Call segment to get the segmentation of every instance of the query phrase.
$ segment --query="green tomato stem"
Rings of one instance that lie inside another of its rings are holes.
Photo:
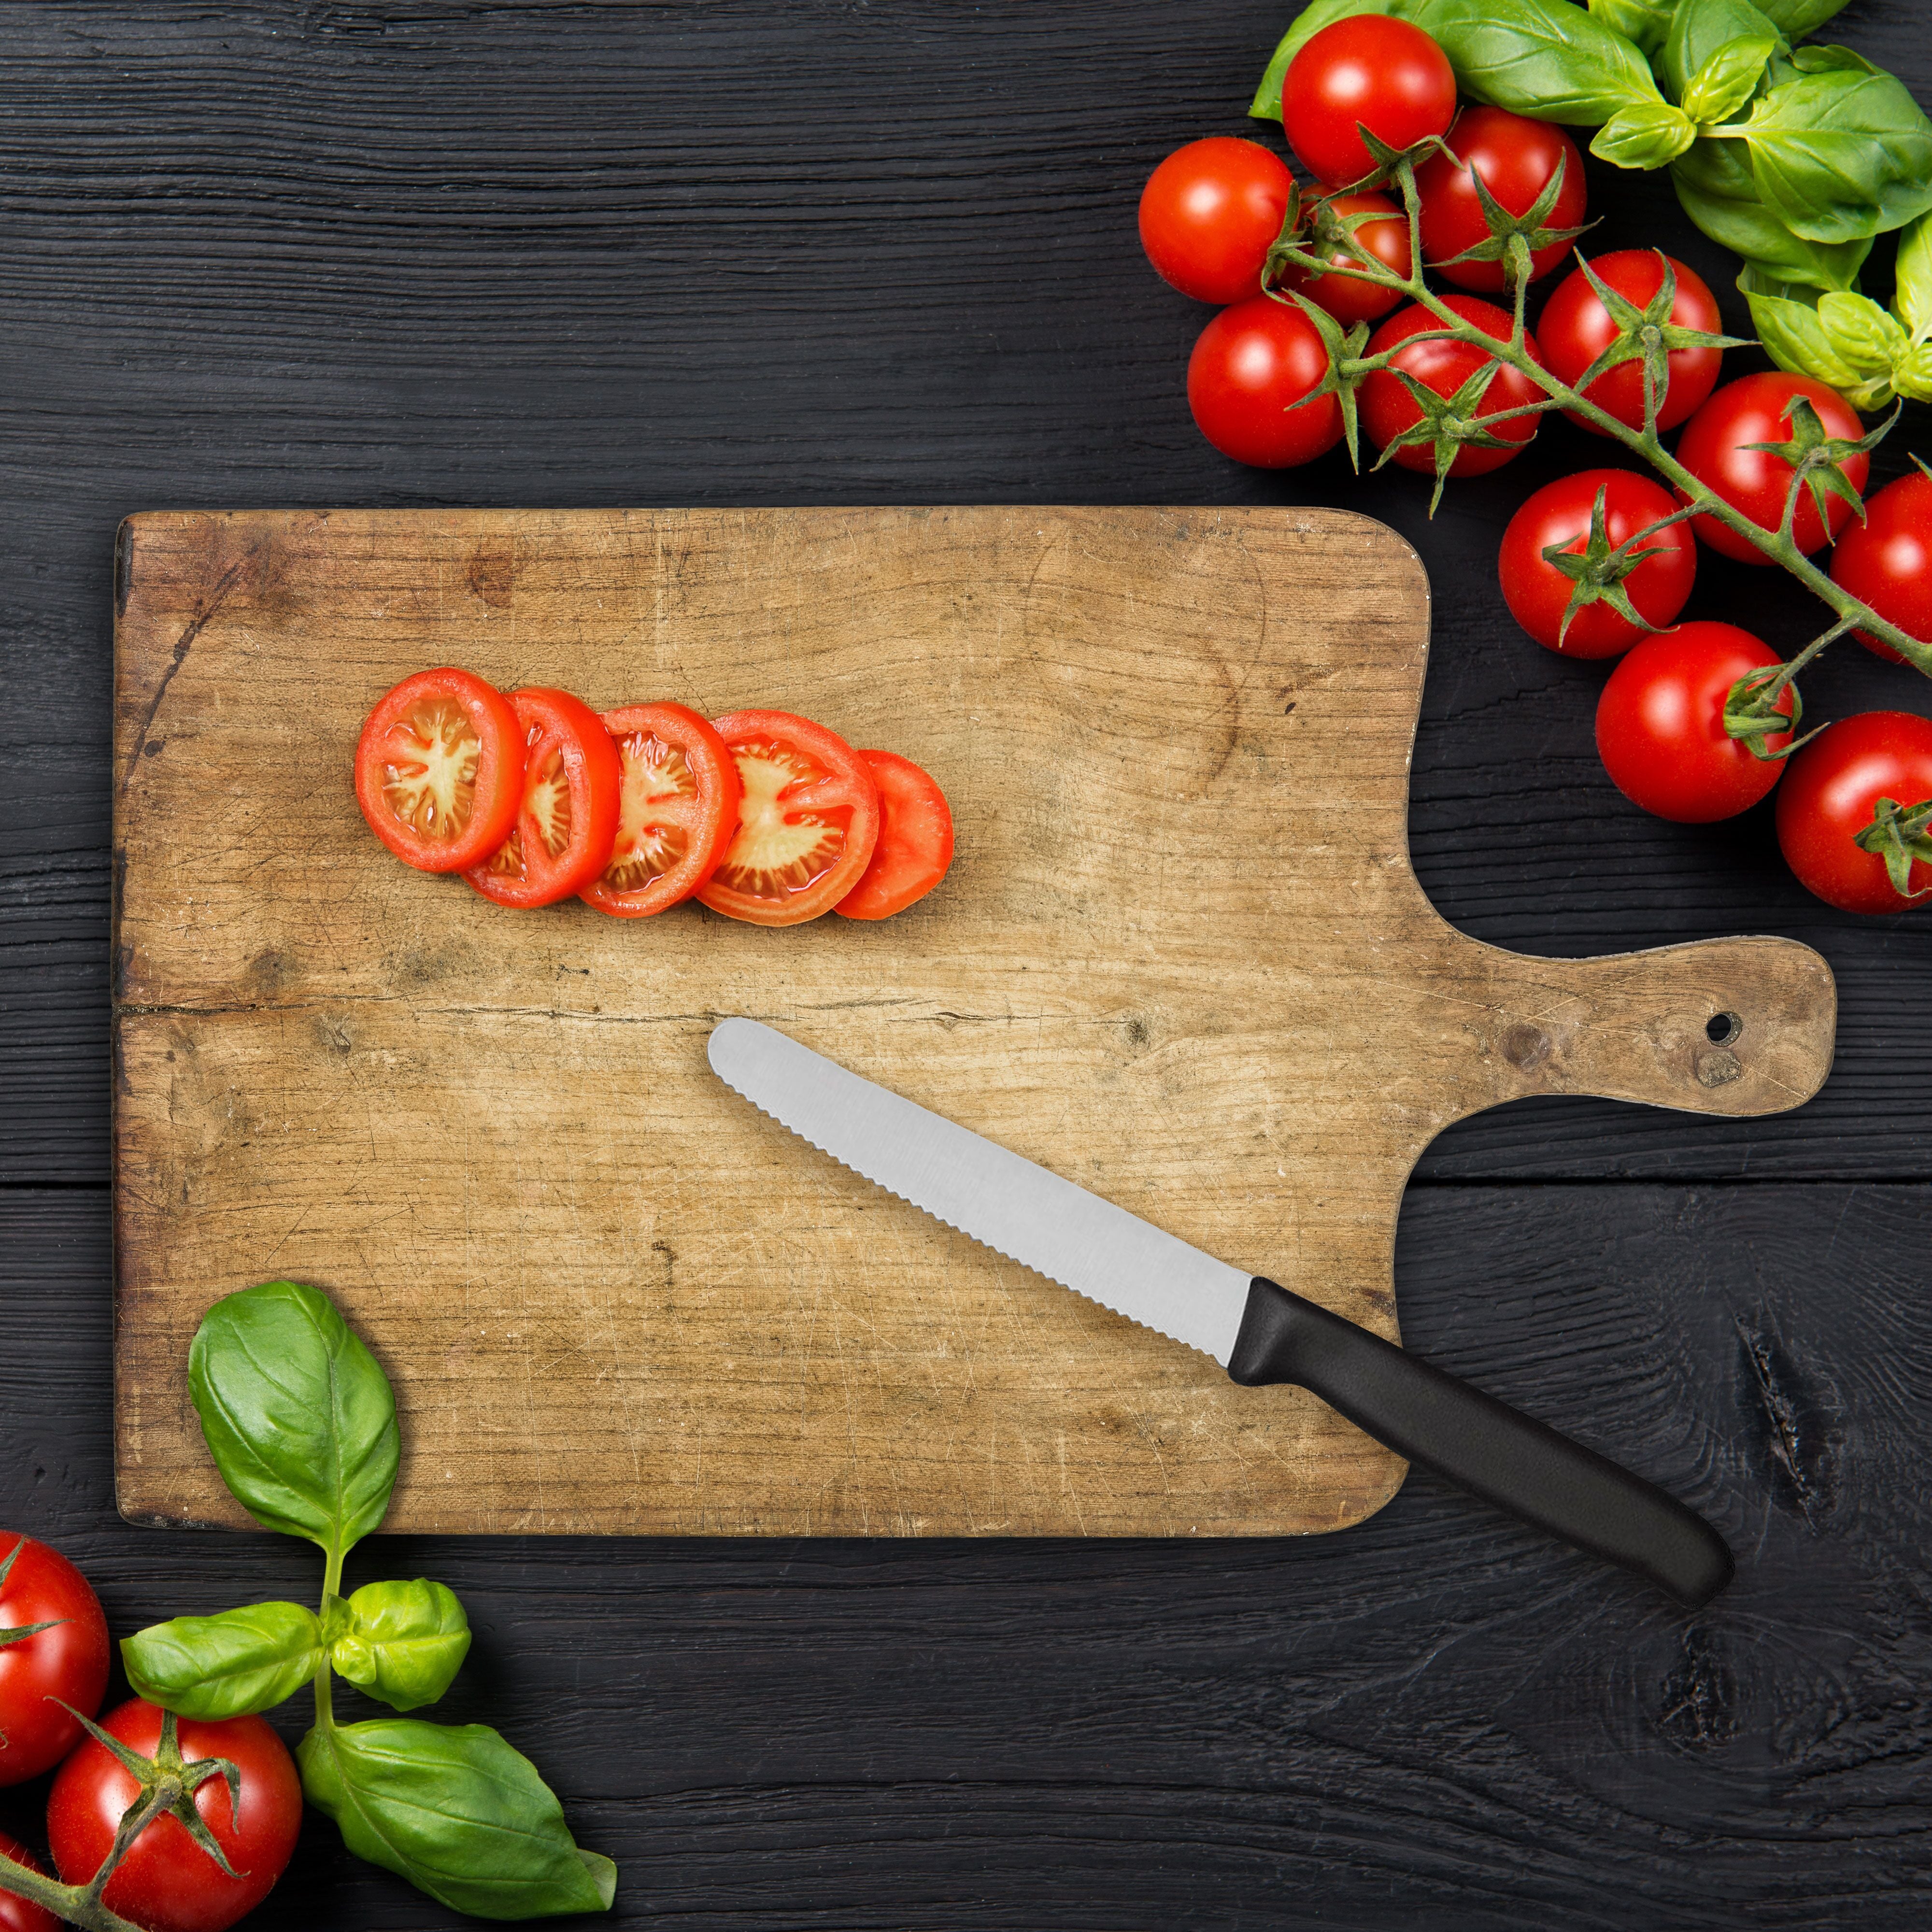
[[[13,1894],[43,1907],[66,1922],[85,1928],[85,1932],[142,1932],[142,1928],[100,1904],[98,1897],[90,1896],[91,1889],[68,1886],[34,1871],[11,1859],[0,1855],[0,1894]]]

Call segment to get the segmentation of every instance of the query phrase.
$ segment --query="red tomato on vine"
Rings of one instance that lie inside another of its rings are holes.
[[[1537,323],[1537,334],[1552,373],[1572,388],[1619,332],[1604,302],[1580,268],[1564,279],[1550,296]],[[1589,266],[1606,286],[1641,311],[1661,290],[1666,263],[1676,278],[1670,323],[1714,334],[1722,332],[1719,309],[1708,286],[1687,266],[1653,249],[1616,250],[1592,260]],[[1686,421],[1710,397],[1721,368],[1722,350],[1709,346],[1670,350],[1657,426],[1666,431]],[[1627,427],[1641,430],[1645,420],[1642,362],[1633,359],[1613,365],[1582,392],[1587,399]],[[1565,417],[1594,435],[1608,435],[1574,411],[1565,410]]]
[[[1834,549],[1829,571],[1833,580],[1910,636],[1932,646],[1932,476],[1917,469],[1876,492],[1866,502],[1866,518],[1847,526]],[[1856,634],[1868,648],[1892,662],[1904,662],[1901,653],[1861,629]]]
[[[1330,368],[1328,352],[1314,324],[1296,305],[1264,296],[1225,310],[1204,328],[1190,357],[1187,379],[1188,400],[1197,426],[1218,451],[1238,461],[1264,468],[1284,468],[1309,462],[1333,448],[1342,436],[1342,415],[1334,394],[1315,394]]]
[[[1200,301],[1225,305],[1259,295],[1262,264],[1294,200],[1294,179],[1286,163],[1256,142],[1230,137],[1214,137],[1192,142],[1167,157],[1154,171],[1142,194],[1138,211],[1139,237],[1150,261],[1164,280],[1183,293]]]
[[[1455,114],[1456,96],[1454,75],[1446,56],[1431,36],[1410,23],[1375,14],[1339,19],[1313,34],[1295,55],[1284,76],[1282,106],[1283,128],[1292,147],[1317,179],[1330,188],[1346,186],[1372,172],[1377,165],[1358,130],[1364,125],[1388,146],[1400,150],[1448,130]]]
[[[82,1574],[61,1553],[34,1539],[0,1534],[0,1786],[18,1784],[44,1773],[66,1756],[82,1736],[82,1726],[64,1705],[91,1718],[98,1712],[108,1682],[110,1636],[99,1600]]]
[[[1327,204],[1327,215],[1316,214],[1318,242],[1329,218],[1365,218],[1352,230],[1357,242],[1392,272],[1406,278],[1413,272],[1409,226],[1406,214],[1387,194],[1368,191],[1336,196]],[[1284,292],[1304,296],[1346,326],[1359,320],[1374,320],[1389,313],[1403,299],[1400,292],[1349,274],[1316,274],[1292,264],[1276,284]],[[1322,259],[1346,268],[1360,266],[1337,238],[1322,251]]]
[[[1867,915],[1900,912],[1923,901],[1900,895],[1892,884],[1882,851],[1863,849],[1858,842],[1882,799],[1906,808],[1932,801],[1932,721],[1904,712],[1874,712],[1856,715],[1830,724],[1795,754],[1777,807],[1777,834],[1786,860],[1801,883],[1816,896],[1838,909]],[[1932,890],[1932,863],[1913,855],[1906,872],[1907,886],[1913,896]]]
[[[1542,226],[1555,230],[1580,227],[1587,212],[1587,190],[1582,156],[1562,128],[1488,106],[1463,110],[1445,139],[1455,160],[1438,151],[1430,154],[1414,171],[1420,201],[1420,226],[1425,261],[1457,286],[1480,293],[1500,293],[1509,286],[1502,261],[1454,262],[1452,258],[1491,239],[1491,232],[1474,178],[1478,176],[1504,211],[1517,218],[1526,215],[1562,167],[1562,182]],[[1570,252],[1574,242],[1564,238],[1532,250],[1532,280],[1549,273]]]
[[[1474,344],[1447,339],[1405,342],[1442,326],[1439,319],[1418,303],[1393,315],[1371,338],[1366,347],[1372,355],[1400,349],[1392,368],[1372,372],[1362,385],[1358,399],[1362,426],[1378,447],[1384,447],[1423,418],[1424,410],[1393,370],[1400,368],[1439,397],[1452,398],[1486,368],[1495,368],[1485,391],[1470,404],[1469,418],[1487,418],[1483,430],[1503,440],[1502,447],[1469,443],[1460,448],[1448,473],[1454,478],[1485,474],[1511,460],[1534,438],[1541,418],[1537,413],[1508,413],[1543,400],[1543,393],[1526,376],[1493,360]],[[1442,300],[1458,317],[1503,339],[1510,334],[1511,318],[1499,309],[1473,296],[1450,294]],[[1436,466],[1433,447],[1426,442],[1405,445],[1390,460],[1403,466],[1432,475]],[[1535,338],[1526,334],[1526,344],[1533,359],[1543,360]]]

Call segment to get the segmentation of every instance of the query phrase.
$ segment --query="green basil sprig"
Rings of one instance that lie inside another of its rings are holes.
[[[433,1702],[446,1691],[471,1642],[467,1620],[454,1594],[431,1580],[373,1583],[340,1597],[343,1558],[385,1515],[399,1468],[399,1441],[393,1392],[380,1365],[320,1290],[276,1281],[227,1297],[209,1311],[190,1352],[190,1390],[213,1458],[230,1490],[265,1527],[316,1542],[326,1556],[320,1611],[274,1602],[156,1625],[124,1641],[122,1654],[134,1690],[172,1713],[199,1718],[230,1718],[267,1709],[312,1682],[316,1720],[297,1750],[306,1796],[337,1822],[351,1851],[400,1875],[439,1901],[480,1917],[506,1920],[607,1910],[615,1894],[615,1864],[574,1844],[558,1801],[530,1762],[488,1726],[445,1726],[402,1718],[340,1724],[334,1715],[331,1683],[336,1673],[399,1711]]]

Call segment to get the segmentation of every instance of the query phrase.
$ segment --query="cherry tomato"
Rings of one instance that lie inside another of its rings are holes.
[[[1328,353],[1313,322],[1295,304],[1263,296],[1225,310],[1206,326],[1191,355],[1186,383],[1190,410],[1203,434],[1223,455],[1256,466],[1280,469],[1308,462],[1334,447],[1343,433],[1340,408],[1332,393],[1307,400],[1329,370]]]
[[[782,926],[802,922],[833,909],[864,876],[879,837],[882,816],[878,786],[864,757],[836,734],[813,722],[783,712],[747,710],[713,721],[736,763],[743,789],[738,829],[716,872],[696,896],[702,904],[729,917],[761,926]]]
[[[1552,373],[1571,387],[1619,332],[1615,322],[1580,268],[1560,283],[1545,304],[1536,332]],[[1616,250],[1594,259],[1590,266],[1605,284],[1641,310],[1661,288],[1666,262],[1676,274],[1676,290],[1670,319],[1674,325],[1707,332],[1720,333],[1720,313],[1708,287],[1691,268],[1656,250]],[[1709,347],[1672,350],[1667,356],[1667,374],[1658,413],[1658,429],[1667,431],[1688,419],[1710,396],[1721,368],[1722,351]],[[1633,359],[1617,364],[1596,379],[1583,393],[1591,402],[1629,428],[1641,430],[1645,419],[1642,361]],[[1575,412],[1565,410],[1567,418],[1594,435],[1607,435]]]
[[[1727,735],[1721,720],[1726,697],[1738,678],[1781,662],[1759,638],[1728,624],[1699,620],[1642,640],[1618,663],[1603,688],[1596,716],[1596,740],[1605,769],[1621,792],[1646,811],[1677,823],[1704,824],[1733,816],[1762,799],[1779,781],[1784,763],[1757,759],[1746,744]],[[1789,715],[1792,701],[1789,688],[1780,695],[1778,709]],[[1790,742],[1788,732],[1767,740],[1773,750]]]
[[[1602,469],[1581,472],[1547,484],[1532,494],[1513,517],[1502,540],[1498,562],[1504,596],[1517,622],[1540,645],[1575,658],[1599,658],[1618,656],[1647,635],[1601,598],[1579,608],[1564,632],[1562,622],[1575,585],[1543,556],[1552,546],[1575,554],[1586,551],[1598,490],[1605,492],[1605,537],[1615,548],[1678,508],[1670,494],[1651,479],[1623,470]],[[1640,616],[1659,629],[1673,622],[1689,597],[1696,573],[1696,544],[1686,526],[1678,523],[1646,540],[1641,548],[1652,550],[1622,583]]]
[[[1490,238],[1490,232],[1474,183],[1476,176],[1508,213],[1520,217],[1528,213],[1561,165],[1564,178],[1544,226],[1570,229],[1582,226],[1587,208],[1587,188],[1581,154],[1563,129],[1490,106],[1463,110],[1445,139],[1456,160],[1438,152],[1430,154],[1414,171],[1420,201],[1420,226],[1425,260],[1452,283],[1480,293],[1501,292],[1509,284],[1501,261],[1450,262],[1449,259]],[[1570,252],[1573,243],[1566,240],[1534,250],[1531,257],[1533,280],[1550,272]]]
[[[107,1883],[103,1898],[108,1907],[154,1932],[221,1932],[262,1902],[290,1860],[298,1832],[303,1804],[299,1779],[286,1748],[261,1717],[249,1716],[219,1721],[178,1720],[178,1741],[183,1760],[227,1759],[239,1771],[239,1804],[232,1816],[226,1781],[219,1773],[197,1786],[194,1806],[237,1876],[229,1876],[171,1815],[158,1816],[136,1838]],[[53,1861],[65,1882],[83,1885],[93,1877],[111,1849],[121,1819],[142,1793],[138,1780],[100,1742],[89,1737],[60,1767],[50,1796],[47,1825]],[[161,1740],[163,1712],[137,1698],[120,1706],[102,1722],[105,1731],[142,1756],[152,1756]]]
[[[1158,274],[1172,286],[1195,299],[1225,305],[1260,294],[1262,266],[1295,196],[1293,176],[1281,158],[1255,142],[1231,137],[1213,137],[1192,142],[1167,157],[1150,176],[1139,201],[1138,226],[1142,246]]]
[[[580,896],[600,910],[627,918],[653,915],[688,898],[710,878],[736,832],[741,789],[735,761],[712,724],[681,704],[664,701],[627,706],[603,714],[601,722],[617,747],[622,770],[618,823],[609,863]]]
[[[1789,442],[1796,434],[1786,410],[1800,395],[1810,400],[1828,437],[1856,440],[1863,432],[1858,416],[1836,393],[1817,380],[1778,372],[1750,375],[1720,388],[1689,420],[1678,446],[1677,458],[1700,482],[1753,521],[1774,532],[1780,528],[1794,472],[1783,456],[1749,445]],[[1702,513],[1691,520],[1697,536],[1722,555],[1748,563],[1769,566],[1774,562],[1711,515]],[[1809,555],[1826,543],[1828,532],[1807,487],[1802,490],[1792,532],[1799,550]],[[1854,514],[1851,504],[1828,493],[1829,534],[1834,536]],[[1870,457],[1859,453],[1842,465],[1846,478],[1862,492],[1869,473]]]
[[[1328,206],[1335,216],[1370,215],[1354,231],[1355,238],[1388,268],[1406,278],[1413,268],[1407,215],[1388,196],[1372,191],[1336,196]],[[1400,292],[1350,275],[1316,274],[1292,266],[1280,278],[1279,286],[1285,292],[1301,294],[1346,325],[1384,316],[1401,301]],[[1338,241],[1322,258],[1344,267],[1359,266]]]
[[[83,1733],[80,1721],[61,1707],[64,1702],[90,1718],[98,1712],[107,1684],[110,1656],[107,1626],[97,1597],[78,1569],[46,1544],[15,1534],[0,1532],[0,1786],[17,1784],[41,1774],[64,1757]]]
[[[418,674],[394,687],[376,704],[364,725],[356,753],[355,784],[358,804],[373,832],[398,856],[418,869],[438,873],[467,871],[502,844],[514,824],[524,772],[523,739],[511,701],[466,670],[446,667]]]
[[[1358,132],[1359,123],[1389,146],[1402,150],[1449,128],[1456,110],[1456,82],[1449,62],[1430,35],[1405,21],[1366,14],[1336,20],[1312,35],[1298,52],[1285,74],[1282,106],[1284,130],[1294,151],[1318,179],[1330,188],[1346,185],[1373,172],[1377,164]]]
[[[1830,724],[1794,755],[1777,807],[1778,836],[1786,860],[1802,885],[1825,902],[1844,911],[1868,914],[1895,913],[1926,902],[1901,897],[1892,886],[1882,856],[1858,847],[1856,836],[1873,822],[1874,808],[1882,797],[1907,808],[1932,799],[1932,721],[1904,712],[1875,712],[1856,715]],[[1932,867],[1915,860],[1907,879],[1914,893],[1932,888]]]
[[[1472,416],[1500,418],[1482,424],[1489,433],[1506,439],[1507,448],[1467,445],[1459,450],[1448,473],[1457,478],[1486,473],[1509,461],[1534,437],[1540,418],[1537,414],[1509,415],[1504,412],[1541,399],[1541,392],[1525,376],[1498,364],[1495,374]],[[1450,397],[1490,360],[1473,345],[1449,340],[1415,342],[1398,356],[1396,364],[1438,396]],[[1358,394],[1360,423],[1372,440],[1381,448],[1422,418],[1422,410],[1392,369],[1370,374]],[[1383,323],[1366,345],[1372,355],[1394,349],[1413,335],[1442,326],[1438,318],[1418,303],[1405,308]],[[1504,339],[1510,334],[1511,318],[1499,309],[1470,296],[1451,294],[1442,298],[1457,316]],[[1421,443],[1400,448],[1391,460],[1402,466],[1432,475],[1436,468],[1433,446]],[[1528,351],[1540,362],[1541,352],[1533,335],[1525,336]]]
[[[1916,469],[1875,493],[1866,502],[1866,519],[1846,527],[1834,549],[1829,571],[1833,580],[1912,638],[1932,645],[1932,477]],[[1892,662],[1904,662],[1902,654],[1861,629],[1856,634],[1869,650]]]
[[[616,835],[622,788],[622,770],[616,746],[596,714],[568,692],[530,687],[511,694],[526,753],[520,809],[508,836],[486,860],[466,871],[465,878],[479,893],[500,904],[515,908],[538,908],[579,894],[603,872],[610,860]]]
[[[0,1889],[0,1932],[57,1932],[60,1922],[47,1909],[14,1894]],[[0,1855],[46,1876],[44,1865],[29,1850],[3,1831],[0,1831]]]
[[[878,749],[860,752],[878,787],[882,815],[880,830],[872,859],[856,886],[833,909],[846,917],[876,921],[901,911],[932,890],[945,875],[954,851],[954,832],[950,808],[938,784],[921,768],[898,755]]]

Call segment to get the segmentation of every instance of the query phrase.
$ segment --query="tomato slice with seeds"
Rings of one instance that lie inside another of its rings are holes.
[[[524,776],[524,739],[511,700],[470,672],[448,666],[421,672],[398,685],[380,700],[366,720],[356,749],[354,780],[358,802],[373,832],[392,851],[413,868],[435,873],[466,871],[502,844],[514,824]]]
[[[735,761],[711,723],[680,704],[664,701],[628,706],[604,713],[601,722],[616,746],[621,767],[621,796],[616,836],[608,866],[580,896],[597,909],[621,917],[639,917],[657,914],[692,896],[711,876],[736,832],[742,787]]]
[[[953,856],[954,833],[950,807],[938,782],[913,762],[890,752],[868,749],[860,752],[879,788],[883,823],[872,857],[857,885],[833,910],[849,919],[881,920],[899,912],[932,890],[944,876]]]
[[[525,746],[524,778],[519,808],[508,835],[484,860],[466,870],[464,877],[477,891],[496,903],[516,908],[538,908],[580,894],[608,865],[616,829],[621,790],[621,769],[617,748],[597,715],[574,695],[553,688],[529,688],[510,696]]]
[[[880,832],[880,810],[878,787],[863,758],[838,736],[812,721],[780,711],[745,710],[714,720],[715,727],[732,753],[742,786],[739,828],[712,878],[696,895],[700,903],[726,916],[756,925],[781,926],[800,923],[829,911],[854,890],[868,865]]]

